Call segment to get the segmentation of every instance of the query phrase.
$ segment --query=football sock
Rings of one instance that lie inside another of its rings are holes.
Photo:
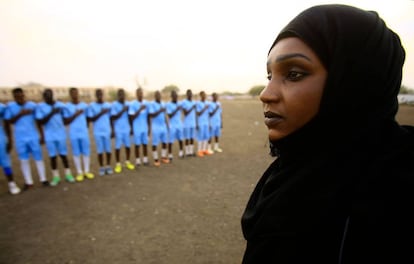
[[[84,154],[83,159],[83,160],[85,172],[90,172],[90,158],[89,156],[85,156]]]
[[[78,174],[83,174],[81,164],[80,156],[73,156],[74,163]],[[65,174],[67,174],[66,172]]]
[[[33,184],[33,180],[32,178],[30,165],[29,160],[21,160],[21,168],[25,181],[26,184]]]
[[[46,179],[45,166],[43,160],[40,160],[35,162],[37,169],[40,181],[44,182],[44,181],[48,180]]]

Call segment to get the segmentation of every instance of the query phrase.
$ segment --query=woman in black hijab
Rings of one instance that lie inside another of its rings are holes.
[[[247,242],[243,263],[414,263],[413,220],[411,211],[414,206],[414,127],[401,126],[394,120],[398,107],[397,95],[400,89],[405,53],[397,34],[388,28],[377,13],[342,5],[325,5],[308,8],[291,21],[278,35],[269,52],[267,65],[269,82],[260,97],[263,103],[265,122],[268,128],[272,156],[278,156],[261,178],[252,194],[242,217],[242,230]]]

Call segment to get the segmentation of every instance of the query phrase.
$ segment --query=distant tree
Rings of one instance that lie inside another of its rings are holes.
[[[400,89],[399,94],[414,94],[414,90],[407,87],[403,85],[402,85]]]
[[[253,86],[248,92],[251,96],[256,96],[260,95],[260,94],[263,90],[266,87],[263,85],[255,85],[257,86]]]
[[[160,91],[163,93],[170,93],[172,91],[177,91],[175,92],[179,93],[179,89],[178,86],[174,85],[175,84],[171,84],[166,86]]]

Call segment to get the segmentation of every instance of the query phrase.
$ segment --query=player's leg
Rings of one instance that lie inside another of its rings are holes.
[[[130,152],[131,138],[128,132],[123,135],[123,141],[125,148],[126,159],[125,162],[125,167],[130,170],[136,169],[135,168],[135,167],[130,161]]]
[[[64,166],[65,176],[65,180],[71,183],[73,183],[75,182],[75,178],[74,178],[70,169],[69,162],[67,156],[67,151],[66,140],[64,139],[57,141],[58,152]]]
[[[18,157],[20,161],[20,165],[24,180],[25,183],[23,189],[24,191],[33,187],[33,180],[31,171],[29,158],[30,153],[28,149],[27,142],[22,140],[18,140],[15,142],[15,146]]]
[[[115,172],[118,173],[122,172],[122,167],[120,161],[120,149],[122,145],[122,137],[120,133],[115,133],[115,159],[116,161]]]
[[[94,135],[96,152],[97,152],[97,156],[99,165],[99,174],[100,176],[104,176],[105,174],[104,159],[103,155],[104,149],[104,137],[99,135]]]
[[[114,173],[113,172],[111,165],[111,159],[112,147],[112,143],[110,135],[104,137],[104,149],[106,153],[106,168],[105,170],[106,174],[110,175]]]
[[[148,157],[148,131],[143,131],[141,134],[141,140],[143,152],[143,162],[144,166],[147,166],[149,164]]]
[[[135,150],[135,166],[138,167],[141,165],[140,151],[140,147],[141,143],[140,136],[137,131],[134,131],[134,137],[133,135],[134,140]]]
[[[77,173],[76,177],[76,181],[80,182],[84,180],[84,176],[82,168],[81,159],[81,151],[80,140],[77,138],[71,138],[70,141],[72,149],[73,160]]]
[[[7,152],[7,148],[6,141],[4,138],[0,143],[0,165],[3,169],[3,171],[8,182],[9,193],[15,195],[21,192],[20,188],[17,185],[14,180],[13,174],[11,166],[10,157],[8,153]]]
[[[161,132],[152,130],[152,152],[154,161],[154,165],[158,167],[159,165],[160,167],[160,163],[158,155],[157,147],[160,142],[160,133]]]
[[[82,155],[84,168],[84,174],[87,179],[92,179],[94,178],[94,174],[92,172],[91,174],[90,165],[90,142],[88,137],[84,137],[79,139],[80,143],[80,151]]]
[[[168,151],[168,157],[171,162],[172,162],[173,158],[173,155],[172,150],[173,144],[176,139],[176,129],[174,128],[170,128],[169,133]]]
[[[167,129],[165,129],[161,131],[160,138],[162,143],[161,156],[161,161],[166,164],[170,163],[169,159],[168,158],[168,153],[167,149],[168,141],[168,134]]]
[[[45,165],[44,164],[42,151],[40,143],[38,139],[34,139],[27,142],[28,149],[29,151],[32,155],[35,161],[36,166],[39,178],[43,186],[50,186],[49,182],[46,177]]]

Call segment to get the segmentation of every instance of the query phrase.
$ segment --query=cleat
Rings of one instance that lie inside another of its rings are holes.
[[[121,173],[122,171],[122,166],[119,164],[118,163],[115,167],[114,171],[116,172],[114,173]]]
[[[114,173],[111,167],[107,167],[106,170],[106,174],[110,175]]]
[[[218,148],[214,148],[214,151],[220,153],[224,151],[222,149],[217,147]]]
[[[49,181],[46,180],[41,182],[44,187],[46,187],[50,186],[50,185]]]
[[[154,164],[155,167],[158,167],[162,164],[158,161],[155,161]]]
[[[34,188],[34,185],[32,184],[24,184],[23,191],[26,191]]]
[[[82,174],[80,174],[76,176],[76,181],[81,182],[84,180],[84,175]]]
[[[135,168],[135,167],[131,162],[127,161],[125,163],[126,168],[130,170],[134,170]]]
[[[51,182],[50,185],[53,186],[57,186],[60,182],[61,180],[59,176],[54,176],[56,177],[53,177]]]
[[[167,158],[161,158],[161,162],[165,164],[169,164],[170,162],[171,161]]]
[[[99,176],[104,176],[106,172],[105,168],[101,167],[99,170]]]
[[[71,174],[67,174],[66,176],[65,174],[65,180],[70,183],[75,183],[75,179]]]
[[[205,155],[212,155],[214,152],[210,150],[206,150],[202,153]]]
[[[197,154],[198,157],[204,157],[204,152],[202,151],[198,151]]]
[[[85,175],[86,178],[90,180],[93,179],[95,178],[93,177],[95,177],[93,173],[89,172],[86,172]]]
[[[20,193],[21,192],[20,188],[16,185],[16,183],[12,181],[13,182],[9,182],[8,185],[10,194],[15,195]]]
[[[145,166],[149,166],[149,162],[144,162],[143,165]]]

